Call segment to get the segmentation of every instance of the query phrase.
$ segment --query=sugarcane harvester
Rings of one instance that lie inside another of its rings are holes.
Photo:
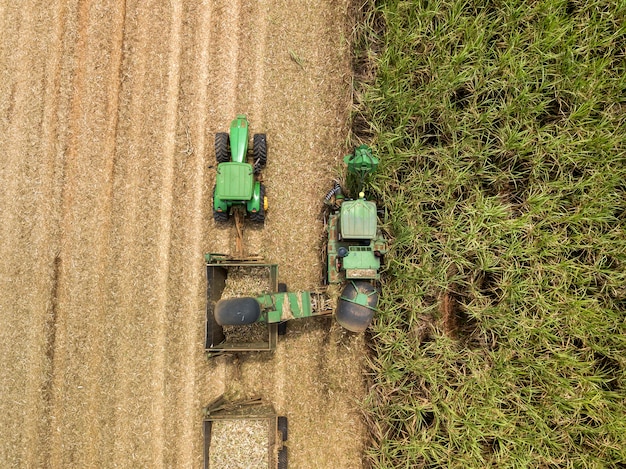
[[[378,214],[375,202],[366,200],[363,190],[366,177],[375,171],[379,162],[372,154],[371,148],[366,145],[359,145],[353,153],[344,157],[349,174],[358,179],[359,195],[355,200],[346,199],[338,182],[326,195],[325,202],[332,210],[328,218],[327,271],[328,284],[340,284],[344,285],[337,303],[335,318],[345,328],[353,332],[362,332],[370,325],[377,307],[378,292],[374,285],[379,279],[382,259],[387,250],[386,243],[378,225]]]
[[[386,253],[386,243],[379,230],[376,204],[365,199],[362,186],[366,176],[376,170],[378,163],[369,147],[363,145],[356,148],[354,153],[344,158],[349,173],[357,177],[360,184],[359,198],[352,200],[346,199],[338,183],[325,197],[325,203],[331,210],[328,220],[327,261],[327,283],[344,285],[334,307],[327,293],[309,291],[287,292],[285,285],[276,292],[255,297],[222,299],[216,302],[213,311],[213,318],[219,326],[233,326],[257,323],[276,324],[295,319],[332,314],[335,308],[335,317],[340,325],[352,332],[363,332],[371,322],[377,307],[378,293],[374,283],[379,279],[382,256]]]

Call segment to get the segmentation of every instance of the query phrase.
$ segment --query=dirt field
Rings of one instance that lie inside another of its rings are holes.
[[[220,394],[263,395],[289,418],[290,468],[359,468],[365,433],[356,404],[363,395],[363,337],[348,336],[326,319],[293,324],[273,355],[220,357],[208,362],[203,352],[205,294],[204,251],[234,251],[234,226],[215,227],[210,210],[214,175],[213,133],[226,130],[235,113],[248,113],[252,130],[268,133],[269,161],[264,175],[271,207],[264,230],[246,230],[247,249],[280,264],[281,279],[292,289],[315,288],[320,278],[321,200],[344,153],[350,95],[348,0],[298,1],[27,0],[20,2],[0,1],[0,288],[0,467],[201,467],[202,457],[202,407]]]

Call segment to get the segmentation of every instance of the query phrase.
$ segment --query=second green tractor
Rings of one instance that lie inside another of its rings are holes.
[[[249,124],[246,115],[238,115],[230,124],[229,133],[223,132],[215,133],[215,152],[217,163],[217,172],[213,198],[213,215],[216,222],[227,222],[232,209],[243,209],[251,221],[258,223],[264,223],[267,204],[264,187],[261,181],[260,173],[267,163],[267,148],[266,135],[262,133],[254,134],[252,141],[252,164],[248,162],[249,130]]]

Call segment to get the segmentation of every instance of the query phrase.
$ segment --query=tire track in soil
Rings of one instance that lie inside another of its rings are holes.
[[[60,225],[61,221],[65,174],[64,175],[65,159],[60,147],[59,128],[60,90],[63,47],[67,9],[61,2],[51,5],[47,1],[42,9],[50,14],[49,22],[51,34],[51,51],[47,56],[45,76],[45,88],[43,102],[43,121],[41,130],[44,159],[47,163],[46,173],[49,179],[47,183],[50,203],[49,217],[47,221],[50,241],[50,249],[53,257],[52,270],[49,274],[50,283],[49,298],[43,330],[46,346],[41,385],[43,404],[39,420],[37,446],[31,453],[36,458],[26,464],[45,468],[50,467],[52,449],[50,443],[50,437],[53,432],[52,419],[55,391],[53,386],[55,373],[59,370],[55,367],[56,339],[59,311],[59,292],[61,280],[61,259],[60,255],[61,243]]]
[[[168,292],[164,287],[168,276],[172,171],[172,129],[178,93],[169,96],[172,86],[177,88],[178,62],[168,41],[153,41],[154,37],[172,38],[178,19],[167,6],[159,2],[128,2],[127,7],[128,34],[124,47],[125,58],[122,69],[124,80],[120,102],[120,131],[118,135],[118,163],[115,173],[113,232],[110,245],[111,296],[109,300],[114,314],[114,323],[111,329],[114,367],[117,385],[114,390],[114,440],[107,442],[112,451],[110,462],[162,468],[164,455],[164,404],[165,310]]]
[[[219,34],[217,27],[225,22],[224,9],[214,2],[203,5],[198,41],[200,52],[199,72],[192,77],[196,83],[194,87],[202,98],[194,100],[197,106],[197,133],[199,137],[196,157],[197,161],[194,181],[197,185],[194,201],[194,225],[198,230],[193,259],[188,260],[193,268],[192,278],[196,287],[194,294],[197,320],[189,326],[195,330],[196,338],[193,352],[195,357],[195,381],[194,398],[195,407],[192,413],[190,422],[193,439],[193,461],[198,468],[203,461],[202,417],[202,407],[225,392],[226,370],[224,356],[208,361],[204,351],[206,304],[206,275],[203,254],[210,251],[227,252],[228,239],[224,239],[223,232],[215,226],[212,216],[212,195],[215,177],[214,132],[224,130],[215,125],[216,101],[222,95],[217,85],[220,77],[218,47],[218,41],[227,40],[227,36]],[[225,109],[219,111],[225,121],[233,104],[227,102],[221,106]]]
[[[54,168],[54,159],[48,158],[46,142],[38,139],[39,132],[47,129],[46,106],[50,101],[46,94],[47,60],[45,45],[54,35],[53,14],[56,5],[49,5],[47,10],[39,10],[37,1],[17,5],[3,4],[0,8],[0,143],[4,155],[0,160],[0,210],[2,214],[0,258],[0,324],[0,358],[4,366],[0,371],[0,395],[4,396],[0,404],[0,467],[10,467],[19,465],[41,466],[38,441],[46,403],[45,387],[48,370],[46,355],[46,323],[50,305],[50,292],[53,285],[54,257],[52,245],[52,231],[47,224],[55,214],[54,180],[50,168]]]
[[[77,157],[77,144],[80,127],[80,101],[83,90],[86,47],[85,42],[86,2],[81,9],[76,2],[71,2],[67,7],[61,47],[65,56],[60,70],[60,89],[61,99],[59,113],[67,115],[67,120],[60,122],[59,139],[64,152],[61,171],[63,178],[60,202],[59,233],[60,237],[58,269],[56,273],[57,286],[54,290],[57,314],[55,318],[54,351],[52,364],[50,407],[50,450],[48,467],[57,467],[66,464],[66,454],[60,449],[69,450],[70,461],[74,461],[76,447],[67,443],[71,434],[65,418],[70,413],[66,408],[66,387],[73,377],[69,377],[68,369],[71,369],[70,344],[72,333],[67,331],[72,325],[71,301],[75,300],[69,292],[70,288],[64,282],[70,283],[77,277],[76,272],[67,273],[75,266],[72,249],[75,245],[71,218],[76,189],[75,184],[76,170],[73,166]]]
[[[120,79],[125,26],[126,2],[122,1],[98,2],[92,4],[91,18],[109,17],[111,21],[106,24],[106,32],[102,33],[101,45],[93,48],[99,51],[93,56],[99,56],[105,49],[108,57],[106,70],[108,70],[103,86],[104,90],[98,105],[104,107],[103,122],[105,131],[101,135],[104,158],[101,175],[102,181],[102,207],[98,222],[99,239],[94,257],[99,265],[106,265],[108,257],[108,250],[112,221],[112,207],[113,185],[117,155],[116,144],[118,128],[118,110],[121,84]],[[102,453],[104,435],[101,430],[107,427],[106,419],[108,404],[109,388],[102,379],[110,365],[110,359],[107,355],[107,348],[100,338],[106,335],[98,333],[98,329],[107,322],[107,311],[102,307],[98,307],[96,319],[98,325],[93,341],[95,345],[90,354],[98,358],[89,366],[95,368],[96,384],[90,396],[89,413],[98,424],[92,424],[87,438],[88,446],[86,461],[97,461],[99,466],[106,465],[106,458]],[[98,274],[97,283],[98,300],[101,305],[106,301],[107,278]],[[94,59],[98,62],[93,67],[100,70],[99,59]]]
[[[157,458],[155,466],[163,467],[167,450],[165,443],[165,432],[167,423],[165,417],[167,368],[166,363],[166,354],[170,346],[167,342],[166,336],[168,331],[168,298],[170,294],[168,287],[172,259],[170,255],[172,239],[172,224],[174,177],[174,152],[176,148],[177,110],[178,111],[181,50],[182,6],[181,1],[171,1],[171,23],[167,72],[164,137],[162,147],[163,158],[160,165],[163,169],[161,188],[161,197],[159,209],[159,231],[157,239],[157,268],[156,291],[157,299],[156,322],[158,328],[153,366],[153,373],[157,378],[154,391],[155,397],[153,408],[154,434],[152,435],[153,451]]]
[[[119,88],[116,109],[111,109],[117,116],[115,140],[115,159],[112,170],[110,231],[107,246],[107,260],[105,264],[106,308],[110,313],[103,327],[102,336],[106,346],[106,367],[103,372],[107,395],[103,397],[105,411],[102,426],[100,460],[102,465],[116,466],[122,461],[133,461],[137,446],[127,435],[137,433],[131,411],[132,407],[130,393],[137,371],[132,361],[135,356],[134,347],[147,346],[136,342],[133,327],[143,306],[138,299],[136,306],[131,296],[141,283],[138,274],[142,267],[134,257],[138,246],[142,246],[141,240],[133,228],[133,224],[144,225],[140,215],[142,184],[144,178],[141,139],[144,109],[142,103],[146,81],[146,62],[139,59],[139,52],[145,50],[148,39],[147,27],[139,23],[142,17],[148,18],[146,10],[141,10],[137,2],[130,0],[125,3],[124,30],[120,53]]]
[[[83,3],[69,5],[63,41],[64,59],[61,69],[60,90],[61,98],[60,113],[70,117],[61,123],[61,140],[66,147],[60,233],[62,237],[59,264],[56,328],[51,400],[51,439],[50,466],[94,463],[103,449],[98,444],[105,421],[102,410],[107,392],[104,376],[106,351],[99,330],[106,321],[104,282],[99,266],[105,265],[111,212],[110,197],[115,153],[114,146],[116,127],[115,113],[119,79],[120,48],[124,13],[118,2]]]
[[[200,401],[196,396],[197,386],[206,391],[210,382],[223,382],[223,367],[214,374],[208,374],[206,360],[202,352],[202,330],[197,327],[204,321],[201,299],[197,294],[202,288],[202,256],[201,243],[206,223],[203,209],[204,197],[204,162],[205,146],[208,66],[211,11],[208,4],[187,5],[183,14],[183,23],[192,26],[188,33],[183,35],[180,82],[177,139],[174,155],[176,172],[174,182],[174,195],[171,252],[172,263],[169,274],[168,290],[170,294],[168,305],[166,380],[167,385],[165,435],[166,441],[177,443],[165,446],[164,467],[197,467],[201,466]]]
[[[101,352],[101,366],[99,372],[101,376],[98,396],[99,406],[96,419],[98,423],[91,440],[91,459],[100,467],[105,467],[109,457],[107,450],[112,446],[110,442],[114,439],[112,422],[110,409],[114,408],[115,403],[112,399],[115,379],[111,372],[114,368],[114,361],[111,355],[111,349],[113,332],[110,328],[110,322],[106,312],[111,310],[109,289],[110,277],[106,274],[111,268],[111,243],[113,230],[114,206],[114,196],[118,151],[117,147],[120,130],[120,106],[123,80],[124,48],[126,33],[127,0],[120,0],[109,5],[113,15],[109,26],[111,31],[110,60],[111,65],[106,85],[107,90],[106,109],[107,134],[105,140],[106,164],[103,175],[106,180],[101,235],[99,242],[99,257],[104,274],[100,276],[98,285],[103,305],[100,320],[102,332],[99,336],[102,345]]]

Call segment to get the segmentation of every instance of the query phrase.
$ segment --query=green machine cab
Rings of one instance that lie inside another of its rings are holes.
[[[253,222],[263,223],[265,219],[265,212],[267,208],[267,200],[265,196],[265,189],[259,177],[262,168],[266,165],[267,159],[266,134],[254,134],[252,144],[252,165],[248,161],[249,125],[246,115],[238,115],[230,124],[230,133],[221,132],[215,134],[215,149],[217,164],[217,172],[213,198],[213,214],[216,221],[223,222],[228,220],[232,208],[243,208],[245,212]]]

